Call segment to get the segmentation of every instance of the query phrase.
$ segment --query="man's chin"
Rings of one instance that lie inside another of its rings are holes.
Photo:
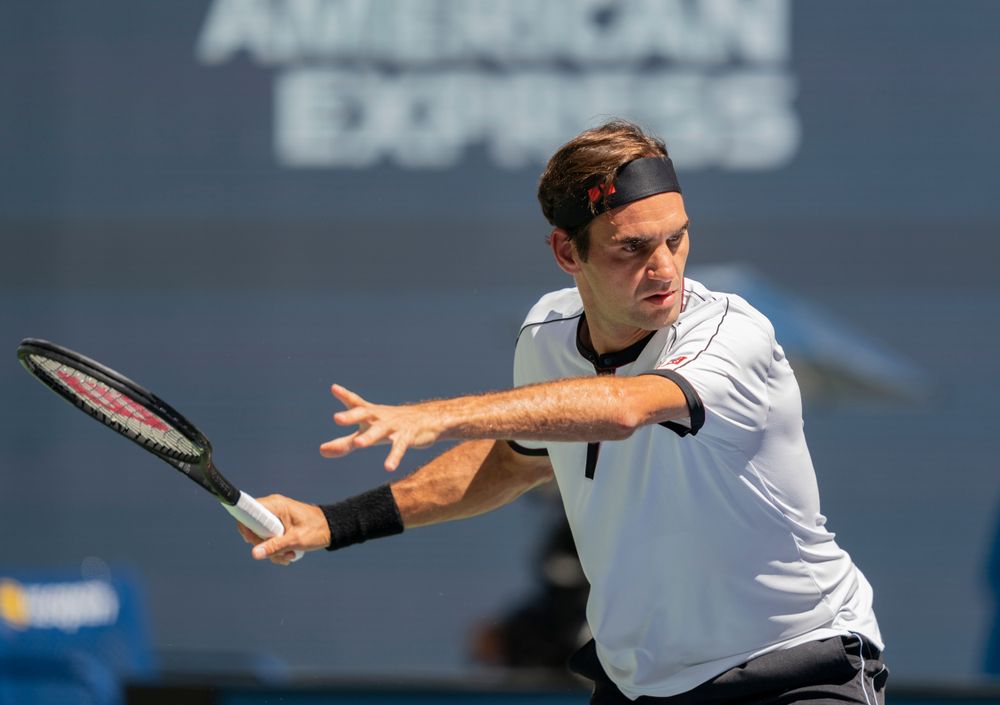
[[[674,321],[679,313],[680,305],[680,301],[679,292],[673,291],[666,294],[657,294],[644,297],[641,301],[641,307],[646,314],[661,320],[665,317],[671,317]]]
[[[654,331],[669,327],[675,323],[679,315],[679,308],[675,307],[671,307],[670,309],[641,316],[642,322],[638,326],[644,330]]]

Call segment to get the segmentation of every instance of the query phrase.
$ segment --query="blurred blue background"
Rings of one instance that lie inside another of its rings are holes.
[[[544,160],[564,141],[610,114],[639,118],[663,137],[676,161],[692,223],[691,266],[738,265],[770,303],[783,302],[838,341],[839,370],[866,369],[875,349],[889,378],[919,380],[919,394],[889,395],[857,385],[809,385],[805,425],[830,526],[872,583],[893,677],[900,682],[974,681],[1000,670],[991,569],[1000,503],[995,402],[998,396],[1000,180],[1000,3],[967,0],[812,3],[778,0],[526,2],[235,0],[148,3],[0,2],[0,338],[9,356],[0,367],[0,574],[103,564],[143,580],[153,645],[162,665],[242,663],[265,657],[294,679],[361,676],[463,677],[483,671],[468,656],[469,635],[533,589],[535,555],[557,515],[547,502],[529,496],[488,516],[306,559],[288,569],[253,562],[227,514],[193,484],[47,393],[15,361],[21,337],[41,337],[80,351],[140,382],[190,417],[211,438],[220,470],[246,491],[328,503],[388,480],[376,450],[335,461],[320,458],[317,445],[334,436],[332,381],[379,402],[401,402],[509,386],[514,337],[527,308],[544,292],[572,284],[552,261],[534,191]],[[409,453],[405,473],[439,451]]]

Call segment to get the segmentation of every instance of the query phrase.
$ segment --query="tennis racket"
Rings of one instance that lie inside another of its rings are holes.
[[[28,371],[50,389],[96,420],[142,447],[181,472],[217,498],[229,513],[263,539],[284,535],[284,527],[280,520],[251,496],[239,490],[223,477],[212,461],[210,443],[201,431],[177,411],[147,390],[107,367],[68,349],[46,341],[28,338],[22,341],[17,352],[18,358]],[[297,550],[295,561],[304,553]]]

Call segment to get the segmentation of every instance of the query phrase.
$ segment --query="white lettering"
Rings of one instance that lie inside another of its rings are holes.
[[[230,60],[235,54],[244,49],[260,61],[265,54],[271,31],[271,19],[268,0],[215,0],[209,8],[209,12],[196,46],[196,57],[205,64],[218,64]]]
[[[796,85],[786,66],[790,50],[790,0],[504,0],[213,0],[195,50],[200,62],[222,64],[243,52],[260,65],[282,67],[275,80],[274,147],[278,161],[287,167],[364,168],[385,160],[410,168],[446,168],[458,162],[469,145],[484,144],[497,165],[510,169],[545,161],[557,147],[602,116],[616,115],[640,119],[664,137],[680,168],[774,169],[790,162],[799,147],[800,125],[793,107]]]
[[[484,143],[495,162],[504,168],[517,168],[546,160],[569,136],[610,114],[639,116],[666,139],[677,168],[721,167],[729,169],[762,169],[782,166],[796,153],[799,137],[798,119],[793,109],[794,85],[791,78],[777,72],[739,71],[711,77],[693,71],[661,72],[648,77],[624,72],[568,76],[555,72],[528,72],[509,75],[454,72],[398,76],[330,69],[291,69],[279,74],[276,81],[275,146],[280,163],[290,167],[368,167],[385,160],[410,168],[445,168],[459,162],[467,145]]]
[[[104,581],[94,580],[74,583],[59,583],[26,585],[24,592],[28,606],[29,626],[36,628],[55,628],[72,633],[83,627],[108,625],[116,623],[119,609],[118,596],[112,587]]]
[[[789,0],[626,0],[612,4],[604,0],[506,0],[500,3],[495,0],[213,0],[197,43],[196,56],[206,64],[224,63],[243,50],[256,62],[267,66],[318,60],[334,60],[408,64],[486,60],[506,64],[570,61],[583,65],[635,63],[657,58],[675,62],[723,64],[731,61],[755,63],[787,61],[789,54]]]
[[[786,164],[794,155],[799,145],[800,133],[798,119],[791,107],[795,92],[793,80],[784,76],[765,73],[741,72],[715,80],[711,88],[711,100],[726,122],[729,142],[722,150],[721,166],[735,170],[760,170],[777,168]]]

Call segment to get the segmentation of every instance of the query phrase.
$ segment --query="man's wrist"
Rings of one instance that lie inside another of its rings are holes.
[[[332,551],[369,540],[403,533],[404,528],[402,518],[389,485],[386,484],[363,493],[336,503],[318,506],[325,516],[329,527],[331,540],[327,550]]]

